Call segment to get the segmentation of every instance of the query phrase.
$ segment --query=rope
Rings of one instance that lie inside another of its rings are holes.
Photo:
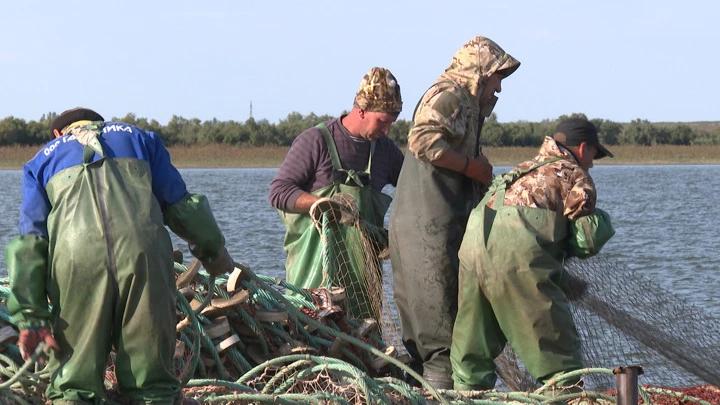
[[[206,288],[203,307],[193,310],[185,296],[177,291],[178,311],[187,317],[187,321],[179,331],[179,338],[186,346],[186,355],[177,361],[182,373],[181,383],[185,388],[185,394],[207,403],[221,404],[230,402],[291,404],[296,403],[397,403],[422,404],[431,398],[442,404],[466,403],[484,405],[513,402],[525,404],[540,405],[584,399],[616,402],[616,396],[588,391],[565,393],[555,382],[591,374],[613,375],[611,369],[591,368],[574,371],[558,376],[533,392],[468,391],[435,390],[417,373],[394,357],[386,355],[380,348],[383,341],[374,339],[365,341],[342,331],[339,324],[329,319],[321,322],[305,314],[300,308],[318,309],[312,300],[299,296],[286,296],[272,286],[284,286],[282,281],[254,274],[246,265],[237,264],[246,274],[239,287],[252,292],[246,304],[236,305],[228,312],[228,317],[235,319],[256,334],[264,355],[270,354],[270,346],[300,340],[311,347],[328,350],[334,340],[342,340],[344,346],[341,351],[343,359],[309,354],[292,354],[273,358],[255,366],[242,355],[246,346],[240,341],[240,350],[230,346],[223,359],[206,330],[211,321],[201,312],[211,304],[212,296],[231,297],[222,287],[228,276],[214,278],[202,272],[197,274],[198,288]],[[16,345],[9,343],[5,352],[0,354],[0,395],[6,403],[28,404],[18,392],[31,393],[49,382],[50,372],[44,369],[31,372],[43,350],[43,345],[39,346],[29,361],[22,362]],[[390,376],[371,377],[365,359],[368,355],[383,358],[396,370],[413,377],[422,385],[422,389],[414,388],[401,379]],[[645,404],[652,403],[650,394],[672,395],[682,403],[694,402],[703,405],[711,403],[683,393],[663,388],[640,388],[639,393]],[[287,311],[288,319],[284,324],[257,322],[254,317],[254,307]],[[201,355],[211,358],[214,362],[221,379],[193,378],[208,375],[208,371],[201,361]],[[9,291],[6,280],[0,279],[0,302],[6,302]],[[227,361],[241,373],[233,382],[230,378],[231,372],[222,361]],[[347,317],[343,325],[355,328],[360,323]],[[6,308],[0,304],[0,320],[8,317]],[[176,263],[176,272],[188,271],[185,266]],[[317,330],[312,334],[306,330],[308,326]]]

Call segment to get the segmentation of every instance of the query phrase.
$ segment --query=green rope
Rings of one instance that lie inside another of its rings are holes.
[[[0,390],[9,388],[17,382],[23,377],[28,370],[35,365],[37,361],[40,357],[45,355],[45,348],[46,346],[44,342],[40,342],[31,356],[17,371],[16,373],[5,382],[0,385]]]
[[[280,381],[286,376],[294,373],[297,368],[306,367],[314,363],[312,361],[303,359],[295,362],[283,367],[266,383],[261,392],[265,394],[269,393],[271,389],[275,386],[276,382]]]
[[[285,281],[286,280],[278,279],[265,275],[257,274],[256,276],[261,280],[269,284],[274,284],[300,295],[301,297],[296,297],[291,295],[286,297],[289,299],[296,300],[298,306],[306,306],[310,309],[317,310],[317,307],[314,305],[312,296],[306,289],[298,287]]]
[[[211,339],[207,334],[204,327],[199,320],[196,312],[192,310],[186,298],[178,291],[177,295],[177,301],[184,313],[190,317],[192,330],[199,335],[203,346],[208,354],[212,355],[218,369],[218,373],[224,378],[230,378],[219,356]]]

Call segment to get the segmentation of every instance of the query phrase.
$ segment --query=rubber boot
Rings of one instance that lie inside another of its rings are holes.
[[[454,383],[451,377],[452,376],[442,373],[423,372],[423,377],[433,388],[438,389],[448,390],[452,390]]]
[[[422,362],[413,359],[408,365],[413,371],[422,376],[423,374],[423,369]],[[421,383],[411,375],[407,373],[404,373],[405,381],[406,382],[413,387],[417,387],[418,388],[423,387]]]
[[[476,385],[465,385],[454,381],[454,385],[453,389],[457,391],[483,391],[490,390],[494,389],[496,384],[497,378],[496,374],[491,374],[486,376]]]

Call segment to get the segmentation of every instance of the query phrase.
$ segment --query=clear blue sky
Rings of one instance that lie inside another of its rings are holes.
[[[373,66],[389,67],[401,85],[405,107],[400,117],[408,120],[417,99],[448,65],[457,48],[475,35],[486,35],[523,63],[517,72],[505,80],[495,112],[501,122],[550,119],[575,112],[624,123],[637,118],[653,121],[720,121],[720,27],[720,3],[711,0],[499,1],[462,0],[452,1],[274,1],[270,0],[186,1],[38,1],[4,1],[0,26],[0,119],[9,115],[36,121],[44,112],[59,111],[79,105],[93,108],[108,118],[131,112],[166,124],[173,114],[190,118],[246,121],[252,103],[253,117],[275,122],[293,112],[335,115],[348,108],[363,74]]]

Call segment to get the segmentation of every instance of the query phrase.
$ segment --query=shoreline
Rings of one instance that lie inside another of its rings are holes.
[[[711,166],[720,165],[720,162],[685,162],[646,161],[642,162],[595,163],[593,168],[605,166],[693,166]],[[240,165],[236,166],[222,165],[196,165],[174,164],[177,169],[226,169],[230,170],[243,169],[278,169],[280,165]],[[22,170],[22,166],[7,166],[0,164],[0,171],[18,171]],[[501,166],[505,167],[509,166],[514,167],[517,163],[497,162],[491,162],[495,168]]]
[[[204,169],[279,168],[290,148],[278,146],[248,147],[213,144],[214,145],[172,146],[168,148],[173,164],[179,169]],[[686,165],[720,165],[720,145],[700,145],[682,146],[666,145],[644,146],[615,146],[608,147],[617,157],[601,159],[595,162],[595,166]],[[493,166],[512,166],[535,157],[538,147],[484,147],[483,152]],[[26,162],[34,156],[40,148],[36,146],[0,146],[0,170],[20,170]],[[404,145],[401,150],[406,151]]]

